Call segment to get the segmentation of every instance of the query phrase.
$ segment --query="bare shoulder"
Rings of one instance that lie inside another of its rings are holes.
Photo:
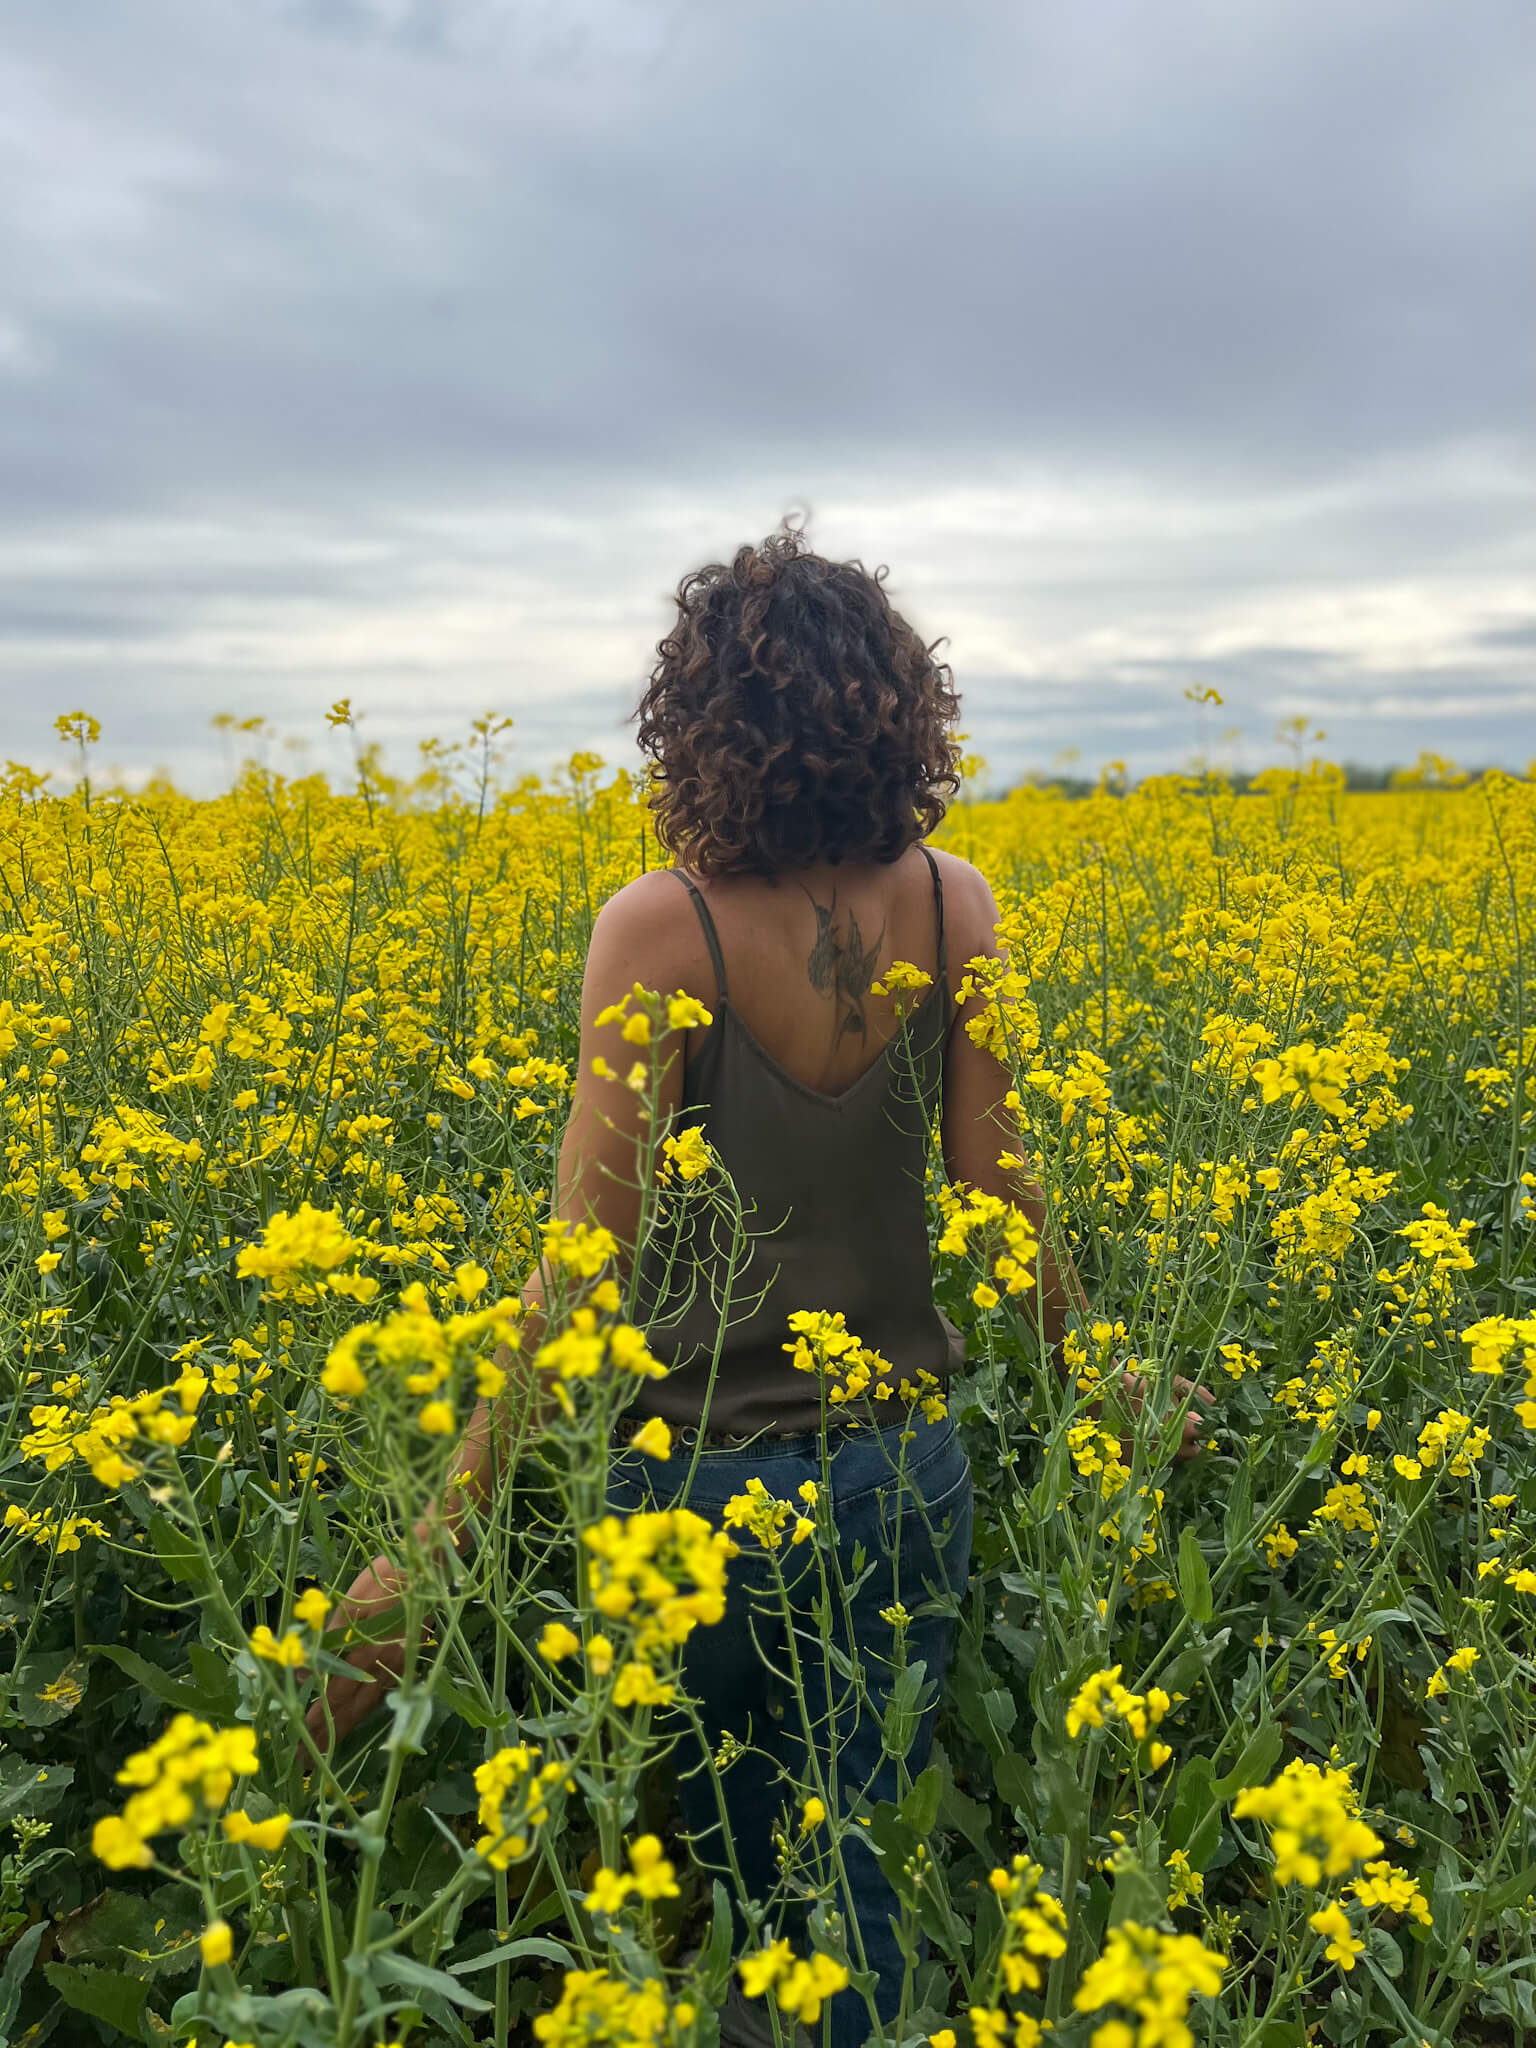
[[[707,999],[715,984],[699,922],[687,892],[675,874],[667,870],[655,870],[633,879],[605,902],[595,920],[588,957],[588,980],[615,981],[628,988],[637,980],[652,988],[681,989]]]
[[[991,886],[980,870],[956,854],[937,847],[929,849],[938,865],[944,893],[946,927],[951,961],[957,964],[976,955],[995,951],[994,930],[1000,914]]]
[[[673,926],[680,928],[697,922],[685,889],[671,870],[655,869],[634,878],[608,898],[599,912],[594,931],[601,927],[607,937],[639,933],[661,938]]]

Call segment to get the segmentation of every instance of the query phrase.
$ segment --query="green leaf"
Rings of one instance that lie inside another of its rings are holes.
[[[900,1806],[901,1818],[921,1837],[927,1837],[932,1833],[937,1822],[942,1788],[942,1776],[937,1767],[930,1764],[916,1780]]]
[[[885,1875],[900,1897],[911,1895],[911,1880],[905,1876],[903,1866],[909,1862],[918,1842],[918,1836],[904,1820],[892,1801],[882,1800],[876,1804],[870,1816],[868,1838]]]
[[[401,1688],[391,1693],[385,1702],[393,1724],[383,1746],[387,1749],[419,1754],[423,1752],[423,1739],[430,1719],[433,1695],[423,1690]]]
[[[1114,1870],[1112,1899],[1108,1924],[1113,1927],[1129,1920],[1154,1927],[1166,1912],[1165,1901],[1157,1885],[1137,1859],[1128,1857]]]
[[[8,1825],[13,1818],[37,1815],[51,1810],[72,1783],[74,1770],[72,1766],[49,1763],[39,1764],[20,1756],[8,1755],[0,1759],[0,1826]]]
[[[1299,2020],[1273,2020],[1265,2022],[1258,2033],[1255,2048],[1309,2048],[1309,2036],[1305,2023]]]
[[[158,1513],[151,1518],[149,1532],[152,1544],[168,1575],[178,1584],[202,1586],[206,1576],[201,1555],[193,1541],[166,1514]]]
[[[117,1964],[125,1950],[145,1951],[167,1945],[155,1939],[155,1910],[142,1895],[110,1890],[58,1923],[57,1934],[58,1953],[67,1960]],[[142,1968],[129,1974],[143,1975]]]
[[[926,1662],[918,1658],[899,1673],[886,1707],[883,1724],[883,1740],[886,1753],[899,1759],[904,1758],[915,1740],[920,1713],[919,1699],[926,1673]]]
[[[446,1971],[430,1968],[403,1954],[390,1953],[371,1958],[366,1966],[368,1975],[376,1981],[401,1985],[413,1990],[430,1991],[469,2011],[487,2012],[494,2009],[490,2003],[469,1992]]]
[[[1280,1730],[1274,1723],[1266,1721],[1249,1736],[1232,1770],[1214,1785],[1215,1796],[1222,1804],[1229,1803],[1238,1791],[1262,1783],[1268,1778],[1283,1752],[1284,1743]]]
[[[67,2005],[115,2027],[132,2038],[140,2038],[140,2022],[148,1988],[142,1980],[111,1970],[83,1970],[52,1961],[44,1967],[44,1976]]]
[[[1494,1916],[1512,1906],[1522,1903],[1536,1891],[1536,1862],[1525,1865],[1516,1873],[1484,1893],[1482,1900],[1482,1917],[1485,1923],[1490,1922]]]
[[[10,1948],[0,1980],[0,2048],[9,2042],[11,2025],[43,1934],[48,1926],[47,1921],[39,1921],[24,1930]]]
[[[188,1647],[188,1660],[193,1684],[204,1703],[202,1711],[206,1717],[226,1721],[234,1719],[240,1702],[240,1688],[230,1664],[224,1655],[199,1642]]]
[[[1010,1689],[999,1687],[982,1695],[981,1705],[1000,1750],[1006,1744],[1017,1718],[1017,1703]]]
[[[709,1939],[699,1960],[707,1981],[723,1984],[730,1964],[734,1930],[731,1903],[723,1882],[715,1877],[712,1888],[712,1919]]]
[[[1244,1465],[1239,1470],[1228,1492],[1223,1519],[1223,1537],[1226,1550],[1230,1554],[1246,1546],[1251,1536],[1252,1479],[1248,1466]]]
[[[1401,1977],[1404,1965],[1401,1948],[1389,1931],[1379,1927],[1371,1927],[1366,1930],[1366,1952],[1384,1971],[1387,1976],[1395,1980]]]
[[[1038,1756],[1036,1762],[1036,1779],[1046,1795],[1045,1829],[1052,1836],[1066,1836],[1087,1819],[1088,1798],[1077,1776],[1075,1760],[1060,1752],[1048,1752]]]
[[[496,1944],[491,1948],[448,1966],[450,1975],[459,1976],[528,1956],[534,1956],[567,1969],[576,1968],[575,1959],[567,1948],[550,1938],[531,1936]]]
[[[1166,1837],[1169,1850],[1183,1850],[1194,1870],[1203,1871],[1220,1842],[1222,1825],[1221,1807],[1215,1788],[1213,1764],[1208,1757],[1197,1755],[1188,1759],[1178,1770],[1173,1801],[1166,1823]]]
[[[998,1794],[1011,1808],[1022,1809],[1032,1817],[1034,1812],[1034,1773],[1029,1759],[1016,1752],[1006,1751],[994,1763],[994,1783]]]
[[[958,1789],[947,1777],[942,1790],[939,1819],[943,1825],[964,1837],[976,1851],[990,1862],[997,1861],[990,1835],[991,1813],[989,1807]],[[1027,1802],[1008,1794],[999,1784],[998,1791],[1014,1807]],[[1025,1779],[1031,1774],[1028,1760],[1021,1757],[1016,1760]],[[1007,1763],[1012,1759],[1005,1757],[1001,1763]]]
[[[1187,1692],[1193,1689],[1194,1683],[1212,1669],[1231,1636],[1230,1627],[1223,1627],[1201,1641],[1188,1644],[1160,1674],[1158,1683],[1170,1693]]]
[[[51,1726],[72,1714],[82,1701],[90,1677],[86,1660],[69,1652],[50,1652],[31,1657],[14,1674],[12,1680],[16,1714],[25,1726],[37,1728]]]
[[[433,1683],[433,1696],[457,1718],[476,1730],[484,1730],[496,1727],[506,1719],[505,1715],[488,1710],[474,1695],[464,1688],[439,1676]]]
[[[1214,1605],[1210,1578],[1198,1538],[1192,1526],[1186,1526],[1181,1535],[1178,1559],[1178,1579],[1184,1607],[1192,1620],[1203,1627],[1213,1619]]]
[[[205,1718],[211,1711],[210,1704],[196,1688],[174,1677],[133,1650],[118,1645],[92,1645],[89,1654],[102,1656],[147,1690],[160,1702],[176,1711],[186,1712]]]

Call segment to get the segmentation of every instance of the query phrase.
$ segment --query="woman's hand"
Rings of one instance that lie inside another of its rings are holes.
[[[1211,1389],[1193,1384],[1182,1376],[1175,1376],[1172,1382],[1172,1392],[1176,1402],[1190,1401],[1183,1419],[1180,1444],[1175,1453],[1177,1459],[1186,1460],[1196,1456],[1202,1447],[1202,1431],[1207,1425],[1207,1411],[1215,1396]],[[1141,1414],[1151,1389],[1143,1375],[1129,1372],[1119,1375],[1118,1383],[1133,1413]],[[1122,1450],[1126,1463],[1131,1460],[1132,1442],[1129,1436],[1122,1436]]]
[[[343,1739],[376,1709],[398,1681],[405,1662],[404,1633],[382,1633],[392,1610],[399,1611],[407,1583],[406,1571],[383,1554],[359,1574],[329,1619],[330,1629],[353,1628],[375,1640],[358,1642],[345,1659],[360,1674],[356,1679],[332,1676],[305,1716],[305,1728],[317,1748],[325,1751],[330,1739],[327,1716],[338,1740]],[[416,1551],[424,1554],[438,1544],[461,1549],[469,1507],[483,1507],[489,1497],[495,1474],[494,1416],[489,1400],[479,1401],[450,1470],[459,1475],[436,1513],[414,1525]],[[537,1272],[524,1287],[524,1298],[536,1300],[542,1329],[543,1278]],[[506,1343],[496,1353],[497,1367],[510,1373],[517,1355]],[[503,1417],[504,1431],[517,1418]]]
[[[322,1696],[311,1705],[305,1717],[305,1728],[317,1748],[324,1752],[333,1738],[343,1740],[379,1705],[398,1680],[403,1667],[405,1646],[401,1635],[358,1644],[348,1652],[345,1660],[361,1674],[355,1679],[334,1676],[327,1680]],[[328,1619],[328,1630],[377,1623],[400,1605],[405,1576],[400,1567],[381,1555],[357,1577],[349,1591]]]

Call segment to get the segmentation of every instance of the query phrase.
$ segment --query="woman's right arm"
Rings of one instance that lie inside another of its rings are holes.
[[[1012,1203],[1026,1218],[1039,1247],[1035,1263],[1035,1287],[1027,1297],[1028,1313],[1056,1370],[1066,1376],[1063,1342],[1071,1316],[1089,1312],[1087,1297],[1067,1247],[1058,1235],[1042,1185],[1026,1164],[1026,1146],[1016,1114],[1006,1103],[1013,1081],[992,1053],[972,1041],[964,1025],[977,1009],[970,1005],[956,1012],[946,1050],[941,1135],[947,1179]],[[941,855],[952,975],[971,959],[1004,957],[995,932],[1000,915],[991,889],[980,872],[955,856]],[[1178,1457],[1193,1456],[1201,1443],[1202,1416],[1192,1405],[1184,1419]],[[1172,1390],[1178,1399],[1211,1400],[1210,1391],[1176,1377]],[[1138,1408],[1146,1390],[1139,1375],[1126,1375],[1124,1385],[1133,1406]]]
[[[1042,1185],[1024,1162],[1024,1142],[1016,1116],[1006,1101],[1013,1082],[1006,1068],[985,1048],[974,1043],[966,1030],[967,1018],[978,1014],[975,1003],[956,1010],[945,1055],[942,1122],[943,1156],[947,1179],[1011,1203],[1026,1217],[1039,1246],[1035,1270],[1038,1301],[1031,1289],[1031,1303],[1044,1347],[1060,1368],[1062,1343],[1070,1314],[1088,1311],[1087,1299],[1069,1253],[1056,1239]],[[946,919],[952,978],[973,957],[1002,957],[995,930],[1000,915],[991,888],[979,871],[957,858],[942,856]],[[1018,1164],[1002,1165],[1005,1156]]]

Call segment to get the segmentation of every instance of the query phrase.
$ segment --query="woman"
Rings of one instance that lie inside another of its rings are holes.
[[[617,1513],[667,1503],[690,1464],[689,1506],[713,1519],[758,1476],[781,1501],[822,1478],[822,1388],[786,1356],[787,1317],[798,1309],[834,1312],[905,1381],[937,1390],[963,1359],[963,1340],[932,1302],[925,1185],[930,1130],[937,1115],[947,1177],[1017,1204],[1041,1241],[1035,1302],[1044,1344],[1054,1354],[1081,1293],[1069,1263],[1052,1254],[1038,1183],[999,1158],[1022,1150],[1003,1068],[964,1031],[955,996],[967,960],[995,952],[996,902],[976,869],[924,844],[957,786],[951,678],[861,565],[823,560],[791,528],[686,578],[639,712],[641,745],[655,760],[657,832],[678,865],[640,877],[607,902],[596,922],[585,970],[578,1079],[557,1176],[557,1214],[598,1222],[633,1246],[642,1200],[633,1173],[639,1106],[624,1087],[598,1079],[615,1034],[596,1020],[638,984],[696,996],[711,1021],[671,1035],[659,1109],[680,1128],[698,1124],[737,1188],[751,1234],[746,1260],[730,1275],[718,1234],[702,1233],[671,1266],[638,1246],[650,1344],[670,1372],[646,1384],[620,1438],[656,1414],[674,1428],[674,1457],[664,1465],[616,1444],[608,1500]],[[773,1617],[766,1552],[748,1538],[732,1571],[725,1620],[690,1637],[681,1674],[714,1753],[735,1757],[719,1777],[727,1833],[748,1898],[774,1894],[786,1782],[802,1781],[807,1739],[844,1808],[899,1796],[902,1766],[881,1745],[898,1604],[906,1659],[942,1676],[967,1578],[973,1501],[966,1455],[951,1419],[865,1399],[862,1428],[835,1427],[827,1444],[838,1571],[850,1587],[875,1563],[830,1625],[843,1659],[862,1667],[862,1687],[840,1684],[836,1659],[801,1657],[799,1695],[787,1712],[773,1673],[822,1634],[809,1602],[819,1579],[796,1549],[790,1612]],[[886,2020],[900,2003],[905,1963],[889,1923],[894,1897],[859,1829],[847,1836],[842,1909]],[[690,1840],[705,1863],[727,1862],[714,1776],[686,1740],[679,1747],[679,1787]],[[345,1732],[380,1696],[376,1684],[333,1681],[327,1696],[334,1727]],[[851,2048],[870,2031],[867,2001],[851,1989],[832,2001],[832,2041]],[[492,1484],[492,1419],[481,1411],[465,1448],[473,1492]],[[360,1618],[397,1584],[384,1560],[354,1586],[347,1611]],[[933,1687],[903,1762],[912,1777],[926,1764],[936,1710]],[[895,961],[931,976],[926,990],[875,991]],[[396,1662],[388,1644],[355,1657],[386,1682]],[[533,1350],[544,1283],[537,1272],[525,1288]]]

